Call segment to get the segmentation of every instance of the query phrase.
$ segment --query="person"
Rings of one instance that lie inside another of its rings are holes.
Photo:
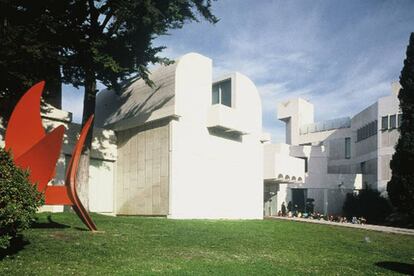
[[[357,218],[355,217],[356,216],[352,217],[352,224],[357,224],[358,222]]]
[[[282,215],[283,217],[286,216],[286,209],[285,202],[283,202],[281,206]]]
[[[292,210],[292,203],[293,202],[289,201],[287,207],[288,212],[291,212]]]

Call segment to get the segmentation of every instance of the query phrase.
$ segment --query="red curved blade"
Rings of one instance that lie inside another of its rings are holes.
[[[40,110],[40,101],[45,82],[43,81],[31,87],[22,97],[14,109],[8,124],[5,136],[5,146],[6,150],[12,149],[13,157],[15,160],[28,150],[41,139],[45,136],[45,131],[42,125]]]
[[[87,211],[84,207],[77,194],[76,183],[76,179],[77,171],[83,146],[90,127],[94,116],[92,114],[85,124],[81,131],[80,136],[76,144],[72,153],[72,157],[69,163],[66,178],[66,183],[69,187],[68,195],[71,201],[74,203],[73,208],[74,210],[86,226],[92,231],[96,231],[98,229]]]
[[[49,181],[54,177],[56,164],[60,154],[65,128],[61,125],[48,134],[42,139],[27,151],[14,160],[16,165],[24,169],[30,169],[30,174],[29,178],[32,183],[38,183],[38,191],[43,191],[46,187]]]

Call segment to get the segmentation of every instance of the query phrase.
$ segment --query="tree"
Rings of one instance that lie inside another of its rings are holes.
[[[402,120],[400,130],[400,136],[397,144],[395,148],[396,150],[390,163],[392,171],[392,176],[387,186],[387,192],[392,204],[400,214],[403,214],[411,218],[411,220],[414,224],[414,171],[413,167],[414,161],[414,33],[411,33],[409,44],[406,53],[406,57],[400,78],[401,88],[398,95],[400,103],[400,109],[402,113]]]
[[[50,63],[52,68],[55,61],[59,63],[59,73],[54,80],[72,84],[76,87],[83,86],[85,91],[83,109],[82,126],[95,111],[96,89],[97,80],[113,90],[119,89],[119,83],[133,76],[141,77],[151,84],[147,65],[151,63],[168,63],[169,59],[161,58],[157,55],[165,47],[154,47],[151,42],[158,36],[167,34],[167,30],[181,28],[189,21],[197,21],[201,18],[213,23],[217,22],[217,18],[211,12],[211,0],[76,0],[66,0],[62,1],[54,0],[32,1],[28,0],[12,1],[2,0],[8,8],[9,14],[19,14],[22,10],[27,14],[31,11],[40,9],[38,21],[45,26],[47,38],[41,38],[43,34],[40,30],[33,33],[35,45],[43,43],[51,47],[50,55],[58,54]],[[92,138],[91,133],[86,139],[80,163],[78,178],[82,199],[87,207],[87,198],[82,191],[88,191],[89,167],[89,160]],[[12,47],[20,47],[15,43],[11,43]]]
[[[61,107],[61,91],[60,66],[63,62],[63,56],[59,55],[59,51],[62,34],[56,28],[59,22],[52,22],[50,13],[45,12],[47,9],[52,10],[55,15],[64,13],[57,4],[53,5],[45,1],[33,1],[22,4],[25,1],[16,1],[0,0],[0,107],[1,115],[5,121],[7,121],[13,108],[23,93],[35,83],[41,80],[46,80],[46,85],[44,97],[47,102],[59,108]]]
[[[343,212],[346,217],[350,219],[353,217],[362,217],[366,219],[368,223],[375,224],[383,224],[386,218],[391,212],[391,208],[388,200],[380,195],[379,191],[368,188],[362,190],[357,193],[347,193],[345,201],[343,207]]]

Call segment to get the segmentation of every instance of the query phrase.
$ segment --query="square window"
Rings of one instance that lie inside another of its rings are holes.
[[[388,116],[383,116],[382,119],[381,129],[383,130],[387,130],[388,128]]]
[[[231,79],[229,79],[213,84],[212,89],[212,104],[221,104],[230,107],[232,106],[232,94],[231,83]]]
[[[390,129],[392,129],[396,128],[396,122],[397,124],[396,120],[396,118],[397,120],[396,115],[391,115],[390,118]]]
[[[350,159],[351,157],[351,139],[352,138],[349,137],[345,138],[345,157],[346,159]]]
[[[212,102],[213,106],[215,104],[219,104],[220,102],[220,98],[219,87],[216,83],[214,86],[213,84],[212,91]]]
[[[304,159],[305,161],[305,172],[308,172],[308,158],[306,157],[299,157],[300,159]]]
[[[361,162],[360,165],[360,171],[362,174],[366,174],[366,162]]]
[[[231,101],[231,81],[230,79],[220,83],[221,93],[221,104],[231,107],[232,106]]]

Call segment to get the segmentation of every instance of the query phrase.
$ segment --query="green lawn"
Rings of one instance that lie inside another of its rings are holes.
[[[40,214],[38,224],[34,228],[24,232],[24,238],[28,243],[12,255],[0,257],[0,275],[65,275],[69,274],[82,275],[96,274],[105,275],[117,274],[122,275],[163,274],[188,275],[204,275],[208,274],[225,275],[275,275],[306,274],[343,275],[392,274],[393,261],[397,263],[397,268],[411,269],[414,262],[414,237],[322,225],[273,220],[255,221],[193,220],[170,220],[163,218],[123,217],[110,217],[99,215],[92,216],[101,232],[93,234],[87,231],[74,214],[70,213],[61,214]],[[48,222],[47,216],[51,216],[52,223]]]

